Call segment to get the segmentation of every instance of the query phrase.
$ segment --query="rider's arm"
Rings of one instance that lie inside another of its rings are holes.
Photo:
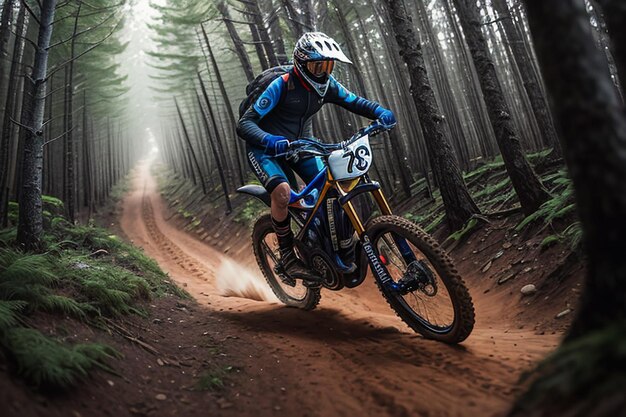
[[[331,75],[329,89],[325,97],[325,102],[336,104],[354,113],[372,120],[378,119],[388,109],[386,109],[378,103],[358,96],[348,90],[333,77]]]
[[[237,134],[243,139],[251,145],[262,148],[264,147],[263,141],[269,134],[259,127],[259,123],[268,113],[274,109],[280,100],[283,90],[285,87],[285,82],[282,77],[277,77],[259,97],[254,104],[246,111],[237,124]]]

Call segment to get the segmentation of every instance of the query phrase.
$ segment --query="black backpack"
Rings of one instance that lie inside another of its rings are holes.
[[[286,65],[282,66],[278,66],[270,68],[264,71],[246,86],[246,93],[247,97],[243,99],[239,106],[239,117],[241,118],[246,111],[255,103],[258,98],[275,79],[289,72],[294,67],[291,65]]]

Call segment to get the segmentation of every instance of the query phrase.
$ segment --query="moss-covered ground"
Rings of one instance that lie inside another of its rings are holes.
[[[11,371],[35,388],[67,389],[82,380],[94,369],[113,371],[107,364],[110,359],[120,355],[113,348],[97,343],[70,343],[59,337],[53,337],[33,324],[44,314],[47,323],[68,319],[85,323],[106,330],[108,319],[131,314],[147,316],[144,307],[147,301],[155,297],[188,297],[185,293],[173,284],[165,273],[139,249],[126,243],[108,231],[91,225],[72,225],[57,213],[63,204],[58,200],[46,196],[44,213],[46,227],[44,239],[46,249],[41,253],[22,252],[14,244],[16,229],[10,228],[0,232],[0,351],[10,365]],[[11,219],[17,218],[17,204],[11,204]]]

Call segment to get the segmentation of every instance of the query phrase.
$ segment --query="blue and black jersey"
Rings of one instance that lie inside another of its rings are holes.
[[[302,80],[296,69],[292,68],[290,72],[274,80],[240,119],[237,128],[237,134],[251,146],[262,148],[261,142],[268,133],[274,135],[294,139],[306,137],[313,137],[312,126],[312,118],[325,103],[331,103],[341,106],[354,113],[373,120],[379,117],[384,108],[377,103],[358,96],[349,91],[330,75],[329,87],[324,97],[321,97]]]

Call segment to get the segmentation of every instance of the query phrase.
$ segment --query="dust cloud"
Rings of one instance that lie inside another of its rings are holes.
[[[245,268],[231,260],[227,259],[223,259],[216,275],[215,283],[218,294],[227,297],[238,297],[250,299],[258,301],[278,302],[278,300],[262,277]]]

